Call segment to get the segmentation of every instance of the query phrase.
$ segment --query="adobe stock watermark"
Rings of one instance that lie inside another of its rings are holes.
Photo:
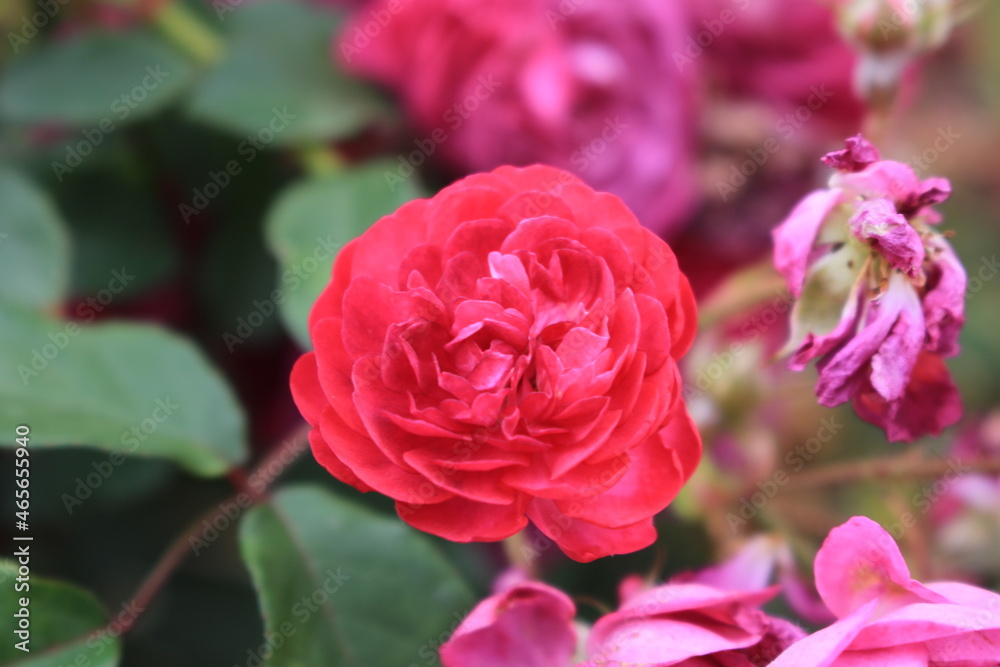
[[[968,281],[966,291],[966,299],[969,300],[977,294],[982,291],[986,284],[994,279],[1000,270],[1000,265],[995,254],[990,257],[984,256],[980,258],[980,265],[974,274],[970,269],[968,272]]]
[[[27,387],[33,379],[43,373],[81,331],[78,321],[67,321],[60,330],[47,334],[48,342],[31,350],[31,358],[28,364],[18,364],[17,371],[23,384]],[[125,267],[111,271],[111,278],[105,287],[92,296],[80,301],[74,311],[84,324],[92,322],[135,278]]]
[[[454,620],[451,625],[447,630],[441,632],[438,636],[430,638],[419,647],[417,651],[417,656],[423,663],[411,662],[405,667],[421,667],[421,665],[427,666],[440,664],[439,651],[440,647],[447,642],[468,615],[473,610],[469,609],[465,613],[453,612],[452,617]]]
[[[255,648],[247,650],[247,658],[242,667],[263,667],[285,643],[323,607],[352,577],[342,571],[338,565],[335,570],[328,568],[324,571],[325,579],[314,591],[298,600],[292,607],[290,611],[296,622],[286,621],[279,624],[275,631],[265,631],[263,643]],[[241,667],[240,664],[232,667]]]
[[[730,342],[726,350],[714,352],[710,362],[697,370],[693,384],[685,381],[682,392],[686,400],[703,395],[717,382],[723,378],[736,364],[737,360],[769,330],[776,324],[785,320],[784,315],[790,311],[794,303],[794,297],[787,289],[781,288],[762,311],[746,319],[740,330],[741,339]]]
[[[705,28],[694,34],[687,37],[683,51],[675,51],[672,56],[675,65],[680,72],[690,65],[703,54],[705,50],[711,47],[719,36],[725,31],[728,26],[736,21],[738,17],[737,12],[743,12],[750,6],[750,0],[731,0],[736,9],[725,8],[720,11],[717,17],[703,20],[702,24]]]
[[[891,8],[891,15],[888,19],[880,10],[880,17],[875,27],[880,33],[882,39],[887,41],[891,34],[902,29],[913,30],[912,26],[922,18],[918,12],[927,0],[896,0],[888,3],[883,3],[880,9]],[[941,9],[933,8],[931,12],[939,12]]]
[[[209,206],[209,205],[242,171],[244,166],[253,162],[259,154],[267,148],[297,117],[284,106],[282,109],[272,108],[272,115],[267,125],[251,135],[246,135],[244,139],[237,147],[237,159],[228,160],[219,171],[209,171],[203,186],[192,188],[192,196],[190,203],[182,202],[177,209],[186,225]]]
[[[126,120],[147,98],[171,73],[162,69],[160,64],[145,67],[146,74],[137,85],[111,102],[110,107],[111,115],[104,117],[95,128],[88,128],[81,131],[82,139],[74,143],[70,143],[65,146],[65,159],[61,161],[55,160],[50,163],[57,180],[61,183],[65,177],[82,164],[85,159],[111,134],[118,128],[117,124]]]
[[[954,131],[951,126],[937,128],[937,136],[924,150],[904,161],[908,165],[918,174],[924,175],[935,162],[961,139],[962,135]]]
[[[725,519],[731,530],[735,534],[758,514],[779,492],[791,480],[790,473],[800,472],[834,437],[845,426],[832,417],[821,419],[820,426],[815,435],[788,452],[783,460],[789,471],[782,467],[775,471],[770,478],[756,482],[758,490],[740,499],[738,513],[728,512]]]
[[[342,246],[333,241],[332,234],[325,237],[316,237],[316,244],[311,255],[307,256],[284,271],[281,276],[281,285],[270,292],[269,296],[261,300],[254,299],[248,315],[237,317],[234,330],[223,332],[222,339],[230,353],[234,352],[238,346],[246,342],[265,321],[277,312],[279,306],[285,302],[289,295],[299,289],[304,282],[321,268],[327,271]]]
[[[547,9],[545,12],[545,17],[551,30],[555,31],[560,28],[560,24],[565,22],[578,10],[590,0],[561,0],[555,9]]]
[[[121,610],[108,625],[92,633],[86,640],[86,645],[90,651],[86,654],[79,654],[72,664],[76,666],[81,666],[80,658],[87,660],[86,664],[90,664],[88,656],[96,658],[113,649],[114,641],[131,627],[146,608],[138,605],[133,600],[123,604]]]
[[[71,0],[38,0],[37,5],[38,9],[30,15],[23,15],[19,32],[8,32],[8,40],[15,55],[20,49],[36,36],[58,15],[64,5],[68,4]]]
[[[454,131],[458,130],[502,84],[493,74],[484,74],[478,78],[474,89],[462,99],[455,103],[441,115],[444,126],[438,126],[424,138],[413,140],[414,149],[406,154],[397,156],[398,164],[394,170],[386,170],[383,175],[390,191],[394,192],[397,186],[405,181],[437,151],[438,147],[446,142]]]
[[[604,124],[599,134],[590,141],[582,145],[570,155],[570,162],[579,174],[585,172],[595,160],[599,159],[611,145],[615,143],[625,132],[629,128],[629,124],[622,122],[620,116],[615,116],[613,119],[609,117],[604,119]]]
[[[788,112],[775,123],[773,134],[765,139],[759,147],[746,150],[747,158],[738,163],[730,164],[730,172],[727,179],[716,181],[716,187],[723,202],[728,201],[729,197],[736,192],[769,161],[772,156],[780,151],[784,144],[778,137],[787,142],[834,96],[834,92],[827,89],[826,84],[811,86],[810,93],[805,102],[792,111]]]
[[[956,481],[970,471],[970,467],[958,458],[944,460],[940,455],[933,453],[933,457],[947,463],[947,471],[932,482],[925,483],[908,499],[911,507],[916,510],[918,514],[908,510],[904,512],[891,524],[883,527],[897,540],[902,539],[906,532],[916,526],[918,522],[917,517],[927,515],[931,509],[948,491]]]
[[[90,463],[93,470],[84,476],[75,478],[76,485],[72,493],[63,493],[60,497],[69,516],[97,491],[125,461],[125,455],[134,453],[172,416],[182,407],[169,396],[155,399],[153,409],[148,416],[122,433],[119,439],[122,449],[113,449],[105,459]]]

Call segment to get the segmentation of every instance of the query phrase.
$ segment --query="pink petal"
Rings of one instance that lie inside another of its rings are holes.
[[[889,199],[899,209],[905,209],[906,203],[919,196],[922,191],[921,185],[912,168],[904,163],[887,160],[883,160],[872,164],[858,172],[836,174],[831,180],[832,185],[850,192],[862,199]]]
[[[846,148],[838,151],[828,153],[821,158],[821,162],[830,167],[841,171],[850,172],[858,171],[879,160],[880,155],[876,147],[859,134],[853,137],[846,139],[845,144]]]
[[[708,567],[681,578],[676,578],[672,581],[695,582],[723,590],[742,591],[751,591],[763,589],[769,585],[776,566],[779,546],[773,538],[762,534],[747,541],[734,556],[720,564]]]
[[[871,302],[865,323],[861,330],[837,352],[833,356],[823,360],[820,365],[820,378],[815,388],[820,404],[831,407],[850,400],[861,384],[868,363],[885,342],[897,320],[902,309],[914,302],[915,292],[904,276],[894,274],[887,290],[876,300]],[[900,359],[901,368],[895,373],[899,376],[909,372],[914,362],[912,358]],[[883,375],[892,372],[891,359],[886,359],[889,363],[883,370]],[[884,387],[890,380],[886,377],[882,382]]]
[[[901,295],[903,302],[899,316],[885,340],[871,360],[871,368],[870,381],[873,388],[889,402],[903,397],[920,353],[925,337],[923,314],[916,293],[911,289],[901,288]]]
[[[930,266],[927,272],[927,285],[923,303],[927,333],[927,351],[939,354],[943,357],[955,356],[959,351],[959,334],[965,322],[964,310],[967,285],[967,276],[964,268],[950,245],[942,239],[933,239],[929,245]]]
[[[878,604],[876,600],[871,600],[847,616],[826,628],[812,634],[793,644],[772,662],[768,667],[829,667],[837,665],[854,638],[861,632],[874,612]],[[887,662],[871,663],[868,667],[883,667]]]
[[[854,236],[863,241],[867,241],[888,261],[889,265],[902,271],[912,278],[916,278],[920,273],[925,253],[922,240],[918,233],[896,209],[888,199],[874,199],[863,202],[856,207],[854,215],[849,219],[848,223]]]
[[[775,268],[784,275],[790,290],[796,297],[800,296],[805,279],[810,255],[821,227],[833,209],[840,201],[842,193],[836,189],[814,191],[801,200],[782,223],[772,233],[775,248],[774,253]]]
[[[815,567],[817,588],[823,600],[830,610],[841,619],[873,600],[904,591],[911,581],[909,570],[892,536],[875,522],[865,517],[854,517],[846,523],[831,530],[816,556]]]
[[[994,641],[991,656],[972,655],[973,651],[960,650],[961,658],[965,660],[989,657],[995,659],[1000,658],[1000,613],[985,613],[982,609],[944,603],[915,603],[896,610],[872,622],[857,636],[852,644],[852,649],[865,650],[909,644],[919,644],[938,639],[970,634]]]

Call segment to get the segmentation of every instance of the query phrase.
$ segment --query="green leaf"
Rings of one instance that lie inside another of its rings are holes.
[[[31,123],[52,122],[93,127],[89,136],[83,136],[80,141],[95,145],[119,125],[154,113],[177,97],[192,80],[193,70],[189,63],[171,47],[154,34],[143,30],[114,33],[95,30],[64,40],[50,40],[11,64],[0,82],[0,117],[10,121]]]
[[[300,2],[260,2],[246,5],[226,17],[231,26],[229,49],[220,63],[200,84],[189,106],[192,117],[248,137],[242,150],[254,151],[269,144],[284,145],[346,137],[355,133],[382,113],[383,105],[371,89],[339,72],[332,61],[329,44],[337,22],[331,12]]]
[[[199,476],[221,475],[246,458],[246,424],[232,391],[196,348],[180,337],[156,327],[115,322],[91,326],[53,320],[10,305],[0,309],[0,328],[6,336],[0,351],[0,366],[6,370],[0,377],[0,434],[13,434],[17,423],[30,426],[32,446],[89,445],[135,455],[167,457]],[[9,444],[14,435],[1,436]]]
[[[267,503],[250,510],[240,529],[241,550],[258,591],[267,635],[276,649],[268,665],[325,665],[329,667],[396,667],[422,661],[435,650],[474,603],[470,591],[449,563],[433,548],[428,539],[394,518],[390,519],[342,499],[320,488],[298,487],[281,490]]]
[[[83,664],[93,667],[111,667],[118,664],[122,645],[119,639],[101,631],[109,621],[99,602],[89,593],[69,584],[38,577],[32,573],[28,582],[30,590],[17,592],[13,591],[19,568],[15,561],[0,561],[0,583],[6,591],[0,597],[0,612],[5,624],[15,629],[14,614],[21,610],[20,597],[26,597],[29,601],[28,609],[30,626],[29,652],[22,652],[14,644],[22,640],[8,631],[3,641],[0,645],[0,663],[7,667],[56,667]],[[36,550],[33,542],[15,542],[15,549],[28,544],[29,556]]]
[[[307,326],[308,315],[312,305],[329,281],[335,250],[361,234],[378,219],[394,211],[403,204],[424,194],[410,180],[390,188],[385,173],[396,174],[390,161],[377,161],[357,169],[311,179],[292,186],[279,196],[268,215],[265,227],[268,245],[279,261],[278,285],[284,299],[279,305],[286,326],[304,348],[311,347]]]
[[[9,301],[39,308],[52,307],[65,297],[68,283],[69,251],[68,234],[57,210],[46,194],[27,179],[10,167],[0,165],[0,301]]]

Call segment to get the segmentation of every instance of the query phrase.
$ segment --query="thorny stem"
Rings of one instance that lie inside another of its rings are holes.
[[[117,635],[123,635],[132,629],[138,619],[155,597],[174,571],[184,560],[190,550],[190,542],[199,536],[204,529],[204,522],[220,513],[219,505],[210,508],[191,523],[187,529],[172,541],[168,549],[140,585],[137,591],[131,600],[135,613],[120,621],[114,622],[105,627],[104,632],[110,632],[113,624],[117,623],[119,628],[114,631]],[[296,428],[280,445],[275,446],[259,463],[249,477],[261,479],[265,487],[265,493],[252,492],[248,489],[238,492],[221,503],[234,502],[241,494],[250,496],[250,502],[255,504],[266,499],[266,491],[280,475],[295,460],[307,449],[309,426],[305,425]],[[276,473],[270,472],[277,461],[282,463],[280,471]],[[289,462],[288,456],[293,457]]]

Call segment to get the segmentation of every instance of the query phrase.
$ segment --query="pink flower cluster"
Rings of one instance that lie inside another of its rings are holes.
[[[991,667],[1000,664],[1000,595],[965,584],[947,582],[923,584],[913,580],[890,534],[868,518],[856,517],[831,532],[815,559],[818,592],[837,619],[832,625],[809,636],[797,626],[758,609],[778,592],[778,586],[763,588],[754,568],[725,566],[647,589],[628,579],[622,584],[622,607],[600,618],[581,642],[574,604],[564,593],[548,585],[532,582],[515,584],[480,603],[440,649],[444,667],[730,667],[852,667],[913,666]],[[741,586],[737,574],[747,577]]]
[[[937,434],[960,418],[962,410],[958,392],[942,359],[959,353],[959,333],[964,323],[965,271],[946,238],[932,227],[941,220],[933,206],[950,196],[949,181],[937,177],[920,180],[909,165],[880,158],[877,149],[859,135],[847,141],[847,149],[826,155],[822,162],[836,169],[828,188],[808,194],[774,232],[775,264],[798,300],[793,312],[790,368],[801,371],[811,359],[818,359],[820,376],[816,389],[820,404],[834,406],[852,399],[857,414],[886,430],[891,441],[911,441],[927,433]]]

